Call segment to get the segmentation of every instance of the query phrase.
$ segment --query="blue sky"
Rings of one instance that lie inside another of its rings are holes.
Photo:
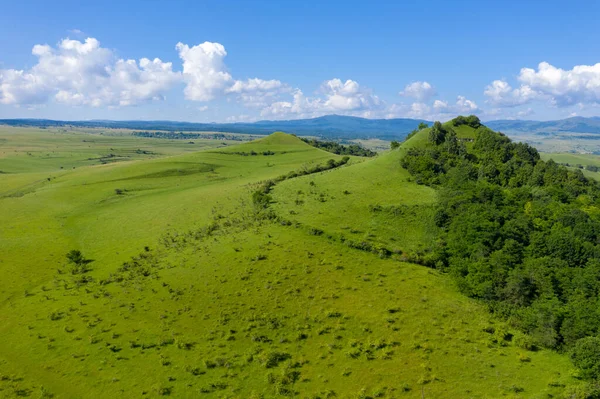
[[[0,118],[24,117],[63,119],[162,119],[196,121],[238,121],[264,119],[293,119],[334,113],[370,117],[409,117],[444,120],[459,114],[477,113],[484,120],[508,118],[548,120],[577,115],[600,116],[600,48],[599,2],[529,1],[428,1],[410,2],[388,1],[143,1],[124,2],[36,1],[4,2],[0,16]]]

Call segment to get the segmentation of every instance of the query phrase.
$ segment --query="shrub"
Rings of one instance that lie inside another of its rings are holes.
[[[270,352],[265,355],[263,361],[264,364],[266,368],[272,368],[276,367],[282,362],[291,358],[291,355],[287,353],[274,351],[275,352]]]
[[[571,353],[571,358],[574,365],[582,371],[582,375],[587,378],[596,379],[600,377],[600,337],[587,337],[578,340],[575,345]]]
[[[85,258],[82,253],[78,250],[72,250],[67,253],[66,257],[70,265],[70,270],[71,274],[80,274],[88,272],[90,270],[87,265],[93,261]]]

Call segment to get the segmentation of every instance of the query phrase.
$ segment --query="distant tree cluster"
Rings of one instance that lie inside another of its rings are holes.
[[[598,172],[600,169],[600,167],[599,167],[595,165],[586,165],[585,168],[586,170],[594,172]]]
[[[265,156],[275,155],[276,153],[270,150],[263,151],[257,152],[253,150],[249,151],[251,152],[230,151],[221,151],[217,153],[226,154],[236,155],[247,156],[256,156],[260,155]],[[286,153],[285,151],[280,153],[282,153],[282,154]]]
[[[184,140],[201,139],[224,140],[243,141],[242,137],[234,135],[229,135],[218,133],[192,133],[180,132],[168,131],[170,132],[158,131],[154,132],[148,131],[134,131],[131,135],[138,137],[167,139]]]
[[[589,339],[600,335],[600,188],[597,182],[586,178],[579,169],[572,171],[551,161],[544,162],[534,148],[522,143],[514,143],[504,135],[493,131],[482,125],[478,127],[472,148],[467,147],[448,126],[457,124],[455,119],[451,124],[434,124],[427,147],[409,150],[402,163],[418,183],[439,187],[439,207],[435,215],[435,222],[439,228],[439,236],[427,259],[429,265],[449,273],[456,279],[461,290],[469,296],[485,300],[493,311],[509,319],[514,325],[532,336],[537,345],[553,348],[574,348],[575,364],[584,365],[590,376],[598,377],[600,368],[600,338]]]
[[[339,143],[330,141],[322,141],[314,139],[301,138],[301,140],[314,147],[319,148],[332,153],[340,155],[349,155],[365,157],[373,157],[378,154],[373,151],[356,144],[347,145],[343,145]]]
[[[452,124],[455,126],[467,125],[475,129],[479,128],[481,125],[480,119],[476,116],[475,115],[472,115],[468,116],[459,116],[452,120]]]

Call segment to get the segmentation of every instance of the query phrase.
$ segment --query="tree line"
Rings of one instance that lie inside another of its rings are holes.
[[[331,141],[322,141],[314,139],[300,138],[304,142],[314,147],[322,149],[326,151],[340,155],[348,155],[366,157],[373,157],[378,154],[373,151],[356,144],[347,145],[343,145],[339,143]]]

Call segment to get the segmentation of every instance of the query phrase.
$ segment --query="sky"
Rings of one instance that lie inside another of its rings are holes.
[[[108,119],[117,120],[170,120],[200,122],[228,122],[307,118],[330,114],[349,115],[371,118],[421,118],[429,120],[447,120],[459,114],[476,114],[483,120],[506,119],[554,120],[574,116],[600,116],[600,3],[596,1],[417,1],[227,1],[136,1],[41,1],[21,0],[0,2],[0,118],[42,118],[68,120]]]

